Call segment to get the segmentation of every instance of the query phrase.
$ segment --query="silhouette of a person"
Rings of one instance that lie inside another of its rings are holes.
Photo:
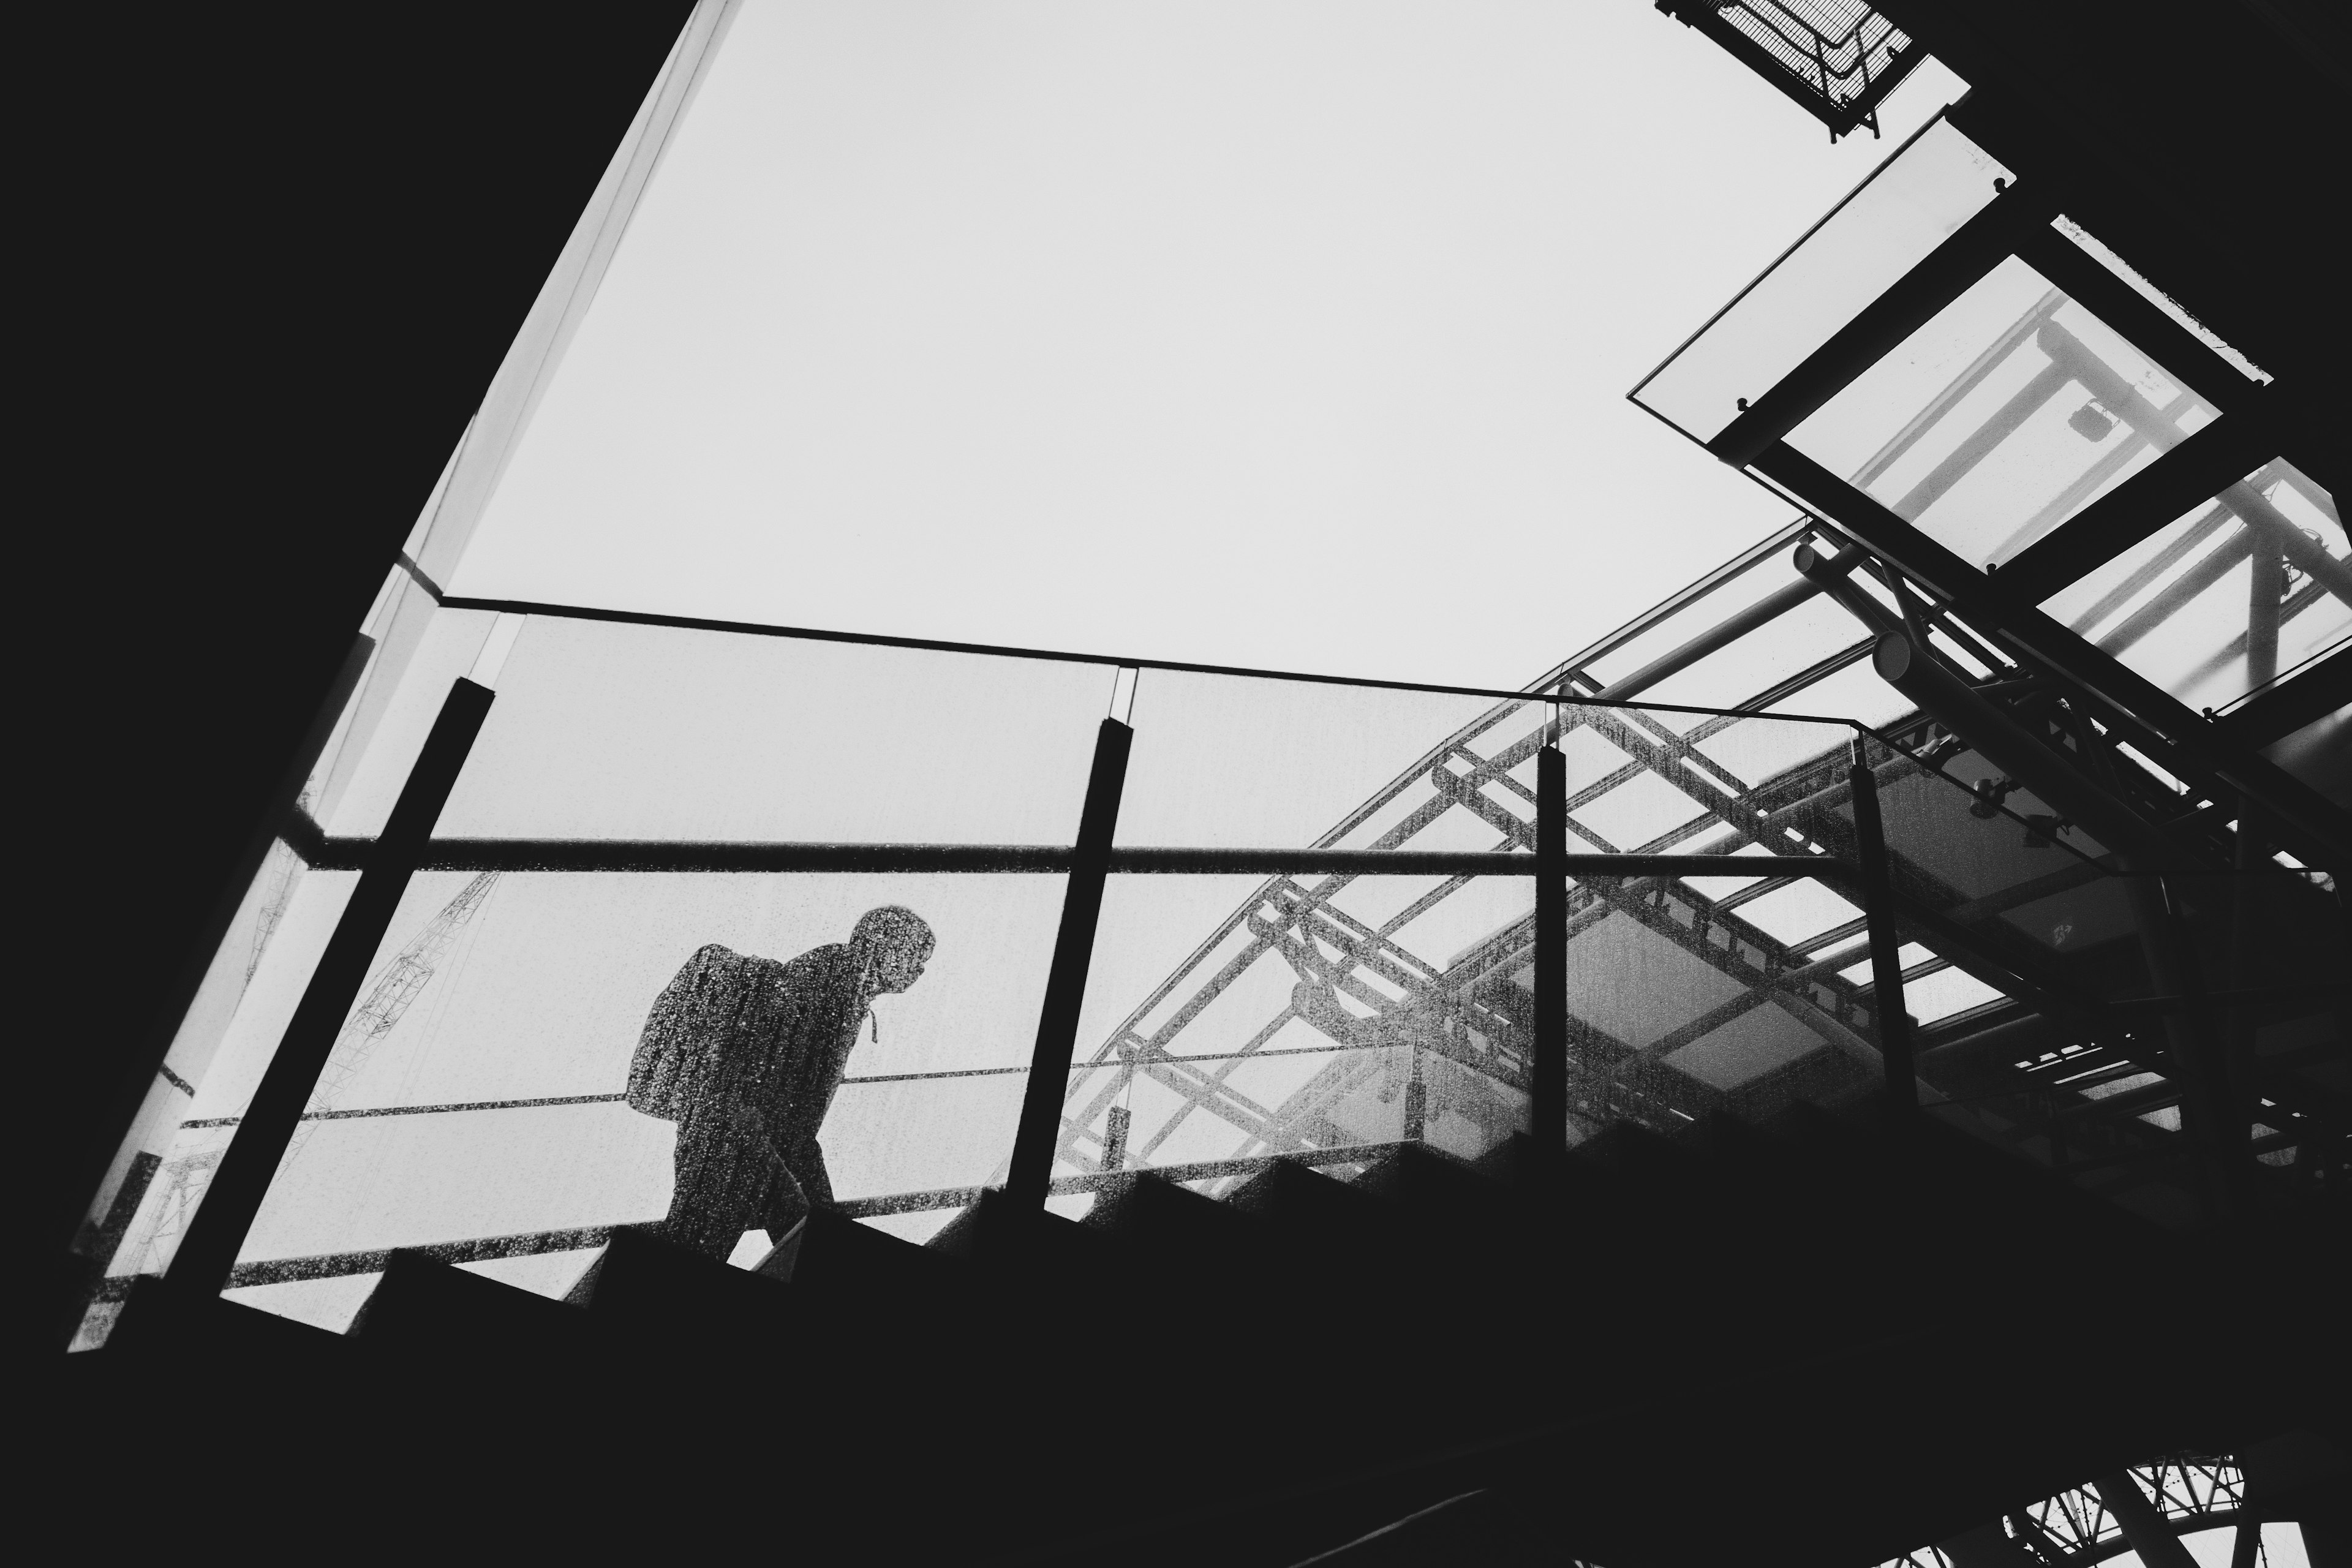
[[[817,1136],[875,996],[905,991],[920,977],[936,944],[929,924],[908,909],[886,905],[860,916],[847,942],[820,946],[787,963],[741,954],[714,942],[698,951],[654,1003],[632,1065],[627,1100],[635,1109],[677,1123],[674,1195],[664,1230],[672,1240],[724,1259],[747,1230],[763,1228],[779,1240],[814,1206],[830,1205],[834,1195]]]

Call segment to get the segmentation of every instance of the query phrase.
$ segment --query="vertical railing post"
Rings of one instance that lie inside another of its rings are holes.
[[[222,1290],[404,892],[495,697],[493,691],[468,679],[455,681],[381,834],[370,850],[359,881],[169,1265],[164,1295],[173,1313],[194,1307]]]
[[[1021,1113],[1004,1190],[1016,1207],[1042,1208],[1047,1196],[1085,991],[1133,733],[1129,725],[1107,717],[1099,730]]]
[[[1886,1091],[1890,1105],[1899,1111],[1916,1110],[1918,1103],[1911,1020],[1905,1003],[1898,937],[1893,921],[1891,887],[1875,775],[1869,763],[1864,738],[1857,734],[1852,741],[1849,779],[1855,826],[1874,988],[1873,1005],[1876,1012]]]
[[[1566,888],[1567,771],[1555,724],[1550,741],[1537,752],[1537,867],[1535,904],[1534,1053],[1530,1102],[1531,1130],[1537,1149],[1547,1152],[1565,1151],[1567,1117],[1566,997],[1567,891]]]

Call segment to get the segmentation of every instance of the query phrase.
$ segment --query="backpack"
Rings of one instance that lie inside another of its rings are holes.
[[[701,1086],[734,1025],[745,985],[748,960],[720,944],[709,944],[698,951],[664,989],[652,1006],[632,1059],[625,1099],[631,1109],[663,1120],[679,1121],[694,1108]]]

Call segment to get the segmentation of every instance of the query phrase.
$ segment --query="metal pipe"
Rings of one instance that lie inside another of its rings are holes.
[[[2064,328],[2053,321],[2044,325],[2036,341],[2055,363],[2062,363],[2105,405],[2163,452],[2184,439],[2177,426]],[[2292,563],[2347,603],[2352,605],[2352,568],[2334,557],[2297,528],[2248,481],[2242,479],[2224,488],[2218,495],[2250,526],[2269,532]]]
[[[2182,574],[2147,603],[2095,642],[2100,650],[2117,656],[2137,644],[2231,572],[2251,552],[2254,537],[2250,530],[2241,529]]]
[[[1895,615],[1853,584],[1849,576],[1850,564],[1843,555],[1825,560],[1808,545],[1800,544],[1791,558],[1795,571],[1842,605],[1874,635],[1901,634],[1904,628]]]
[[[2043,538],[2060,522],[2072,518],[2090,498],[2105,491],[2116,474],[2150,445],[2137,430],[2127,430],[2114,445],[1985,555],[1989,562],[2000,562]],[[2202,404],[2194,393],[2184,392],[2158,411],[2165,419],[2175,423]]]
[[[2217,504],[2143,564],[2126,576],[2070,623],[2070,629],[2087,636],[2091,630],[2184,558],[2231,520],[2233,514],[2227,505]]]
[[[2006,572],[1997,583],[1973,569],[1872,498],[1785,442],[1775,442],[1755,457],[1752,467],[1775,488],[1829,518],[1864,547],[1885,554],[1965,612],[1989,626],[2029,660],[2067,679],[2097,713],[2101,722],[2175,776],[2200,785],[2252,791],[2262,800],[2285,846],[2307,863],[2328,865],[2352,855],[2344,818],[2315,789],[2237,743],[2229,729],[2203,721],[2176,697],[2019,600]],[[2223,440],[2207,444],[2205,458],[2221,453],[2234,468],[2240,452]],[[2053,549],[2065,534],[2063,531],[2034,548],[2054,563],[2068,552]],[[2221,420],[2191,440],[2234,427]],[[2249,470],[2262,460],[2258,454],[2244,463]],[[2158,463],[2147,474],[2166,471]]]
[[[2266,684],[2277,677],[2281,604],[2285,587],[2282,552],[2274,540],[2264,538],[2252,550],[2246,641],[2247,686],[2250,690]]]
[[[2210,654],[2206,659],[2177,679],[2179,686],[2189,690],[2246,652],[2247,639],[2242,633]],[[2278,619],[2282,626],[2326,595],[2320,585],[2307,582],[2285,598],[2279,607]],[[2251,743],[2260,745],[2277,736],[2274,732]],[[2314,711],[2324,711],[2329,705],[2321,701]],[[2291,731],[2307,720],[2285,726]],[[2260,688],[2250,688],[2247,696],[2251,697]]]
[[[1774,591],[1748,607],[1607,688],[1601,695],[1610,701],[1627,700],[1768,624],[1822,591],[1817,584],[1802,579]],[[1849,566],[1862,552],[1850,544],[1833,559]]]
[[[1876,784],[1862,736],[1853,739],[1848,780],[1852,796],[1874,986],[1872,1008],[1877,1021],[1881,1060],[1889,1106],[1897,1115],[1916,1110],[1918,1102],[1911,1020],[1905,1003],[1903,979]]]
[[[2054,360],[2020,389],[2000,409],[1892,506],[1897,515],[1914,521],[1985,458],[2074,378],[2070,367]]]
[[[1873,667],[1878,675],[2048,805],[2060,816],[2082,827],[2112,850],[2168,861],[2179,856],[2158,829],[2092,781],[2079,768],[1968,686],[1899,631],[1890,630],[1882,634],[1873,651]]]
[[[2241,480],[2221,492],[2246,522],[2267,532],[2288,561],[2347,605],[2352,605],[2352,569],[2296,527],[2250,484]]]
[[[1795,565],[1879,636],[1872,654],[1874,670],[1939,722],[2073,823],[2084,828],[2109,848],[2129,855],[2155,857],[2157,865],[2179,859],[2180,852],[2168,837],[2056,751],[1911,641],[1892,615],[1849,581],[1831,575],[1830,565],[1807,547],[1800,546]]]

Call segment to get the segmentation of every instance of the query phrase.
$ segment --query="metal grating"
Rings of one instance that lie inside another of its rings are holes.
[[[1707,34],[1824,121],[1835,137],[1865,123],[1875,127],[1875,107],[1922,58],[1913,40],[1885,16],[1855,0],[1656,0],[1657,9]]]

